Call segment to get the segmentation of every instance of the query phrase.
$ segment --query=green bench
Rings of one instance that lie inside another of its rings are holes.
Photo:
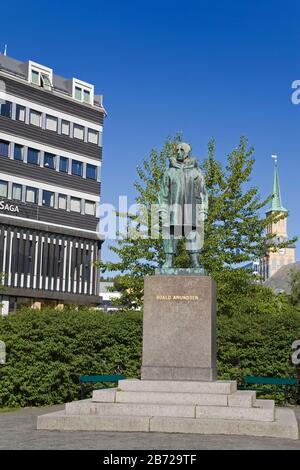
[[[286,378],[266,377],[248,376],[243,377],[244,385],[242,389],[251,389],[258,392],[271,393],[284,393],[284,403],[286,403],[288,395],[290,391],[291,387],[294,387],[293,395],[296,403],[297,403],[298,387],[299,387],[297,379],[293,378]],[[260,385],[269,385],[270,387],[259,388]],[[259,387],[250,387],[253,385],[257,386]]]
[[[81,375],[79,376],[79,380],[81,388],[81,399],[85,398],[84,397],[84,393],[86,389],[85,384],[90,383],[116,383],[120,380],[127,378],[123,375],[119,374],[120,375]]]

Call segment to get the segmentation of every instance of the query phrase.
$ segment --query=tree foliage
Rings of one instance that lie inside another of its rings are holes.
[[[294,269],[290,271],[289,278],[291,290],[290,297],[290,301],[292,305],[299,305],[300,303],[300,271],[294,270]]]

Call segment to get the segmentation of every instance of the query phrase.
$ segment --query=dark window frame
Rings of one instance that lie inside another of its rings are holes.
[[[69,158],[61,156],[60,155],[59,170],[59,171],[64,173],[68,173],[69,169]],[[65,162],[66,164],[66,170],[62,169],[62,162]]]
[[[4,117],[11,118],[12,116],[12,102],[6,100],[0,103],[0,115]],[[6,111],[9,109],[9,112]],[[2,111],[4,108],[4,112]]]
[[[49,152],[44,152],[44,157],[43,166],[48,169],[51,169],[55,170],[56,168],[56,155]],[[53,160],[52,164],[47,164],[47,163],[46,159],[49,158],[49,161]]]
[[[86,178],[89,179],[96,181],[97,181],[97,167],[96,165],[88,164],[87,162],[86,169]],[[94,177],[88,176],[89,170],[91,170],[95,172],[95,176]]]
[[[82,177],[83,173],[83,162],[76,160],[72,160],[72,163],[71,172],[73,176],[77,176]],[[75,165],[78,165],[80,168],[80,173],[77,173],[75,170]]]
[[[28,146],[27,157],[27,163],[39,166],[40,157],[40,153],[39,150],[29,147]],[[32,161],[30,161],[31,155],[30,157],[31,151],[35,151],[34,152],[37,156],[37,160],[36,162]]]
[[[14,160],[21,161],[25,160],[24,159],[24,146],[19,144],[15,144],[14,147],[14,154],[13,156]],[[20,149],[20,158],[16,156],[16,149]]]
[[[55,193],[53,191],[43,190],[42,191],[42,205],[47,207],[54,208],[55,206]],[[51,199],[52,196],[53,198],[53,205],[46,203],[47,199],[44,197],[46,194],[47,198],[49,195],[49,202]]]
[[[9,148],[10,142],[3,139],[0,139],[0,156],[9,157]],[[6,152],[2,152],[2,148],[6,148],[7,154]]]

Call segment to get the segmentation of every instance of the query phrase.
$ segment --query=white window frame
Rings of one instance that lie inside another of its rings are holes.
[[[58,204],[57,208],[61,210],[67,210],[68,206],[68,200],[67,195],[59,193],[58,196]],[[60,202],[60,198],[61,199],[65,200],[66,204],[65,203],[65,208],[61,208],[59,202]]]
[[[6,186],[6,195],[0,195],[1,198],[8,198],[8,182],[4,180],[0,180],[0,184],[2,185],[2,183],[5,188]]]
[[[71,125],[70,121],[68,121],[64,119],[62,119],[61,124],[61,134],[63,135],[70,136],[70,130],[71,126],[70,123]],[[64,124],[68,124],[68,133],[63,132],[63,128]]]
[[[76,124],[74,124],[73,127],[73,135],[72,137],[78,140],[83,141],[84,141],[85,129],[83,126]],[[82,137],[79,137],[75,136],[75,132],[76,130],[81,131],[82,131]]]
[[[22,201],[22,197],[23,187],[21,184],[17,183],[13,183],[12,186],[12,199],[15,200]],[[20,198],[14,198],[14,187],[16,190],[16,187],[21,190]]]
[[[28,82],[33,85],[38,86],[47,90],[52,89],[53,85],[53,70],[40,64],[36,63],[32,61],[28,61]],[[39,73],[39,85],[34,84],[31,79],[32,73],[32,71]],[[51,84],[51,87],[45,86],[43,86],[42,81],[42,77],[40,76],[44,74],[48,77]]]
[[[80,198],[71,196],[70,201],[70,211],[73,212],[77,213],[81,213],[82,207],[82,202]],[[76,202],[75,201],[75,199],[77,203],[79,200],[79,205],[80,209],[79,211],[72,209],[72,201]]]
[[[39,198],[38,191],[33,191],[34,194],[37,194],[37,200],[36,202],[28,201],[27,198],[27,192],[33,190],[37,189],[37,188],[30,186],[26,186],[25,191],[25,202],[28,203],[34,204],[38,204],[39,200]]]
[[[46,114],[45,119],[45,129],[53,132],[57,132],[58,130],[58,118],[55,116],[51,116],[53,115]],[[53,123],[55,120],[56,126],[56,128],[54,129],[48,127],[48,123],[49,121]]]
[[[88,128],[87,133],[87,138],[88,142],[96,145],[99,145],[99,131],[92,129]],[[95,142],[91,140],[90,139],[90,134],[98,136],[96,138],[96,142]]]
[[[29,123],[30,125],[34,125],[36,127],[41,127],[42,123],[42,113],[33,109],[30,109],[29,116]],[[32,114],[39,115],[39,123],[38,125],[31,122],[31,118]]]
[[[87,215],[95,216],[96,214],[96,203],[95,201],[85,200],[84,203],[84,213]],[[94,209],[92,214],[86,211],[87,204],[92,204]]]
[[[84,104],[94,105],[94,85],[82,81],[75,78],[72,78],[72,96],[77,102],[86,103]],[[81,99],[79,102],[79,100],[75,98],[75,89],[76,87],[81,88],[82,92],[81,93]],[[90,103],[88,103],[84,101],[84,97],[83,90],[88,91],[90,94]]]

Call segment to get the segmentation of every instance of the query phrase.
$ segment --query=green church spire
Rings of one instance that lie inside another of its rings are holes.
[[[287,210],[282,206],[280,189],[279,180],[278,170],[277,157],[276,155],[271,155],[274,160],[274,169],[273,188],[271,206],[269,210],[266,212],[271,212],[275,211],[280,212],[287,212]]]

